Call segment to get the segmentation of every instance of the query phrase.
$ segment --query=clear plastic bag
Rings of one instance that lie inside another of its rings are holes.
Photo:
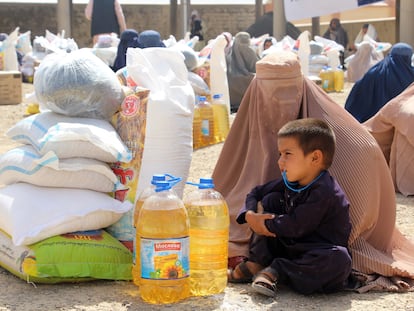
[[[85,117],[109,120],[119,109],[124,97],[122,87],[115,73],[100,59],[87,49],[81,49],[69,53],[63,52],[50,54],[42,61],[39,67],[35,72],[34,83],[35,92],[40,104],[40,108],[53,111],[65,115],[75,117]]]

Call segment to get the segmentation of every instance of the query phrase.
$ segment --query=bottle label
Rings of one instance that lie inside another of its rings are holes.
[[[140,251],[141,261],[141,278],[148,279],[167,280],[185,278],[189,276],[189,237],[182,237],[184,238],[166,239],[155,239],[141,238],[141,247]]]
[[[205,136],[209,136],[210,134],[209,121],[208,119],[204,119],[203,121],[202,119],[201,129],[202,135]]]

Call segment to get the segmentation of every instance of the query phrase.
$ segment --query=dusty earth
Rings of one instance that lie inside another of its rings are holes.
[[[237,285],[229,284],[224,293],[208,297],[190,298],[179,303],[168,305],[149,305],[140,300],[138,288],[131,282],[98,281],[75,284],[35,285],[27,283],[11,274],[0,267],[0,311],[16,311],[27,310],[32,311],[67,310],[97,311],[152,310],[198,310],[202,311],[219,310],[323,310],[332,311],[355,310],[364,311],[387,310],[414,311],[414,293],[398,293],[372,292],[361,294],[350,292],[342,292],[330,295],[317,295],[305,296],[299,295],[286,288],[280,288],[276,298],[272,299],[252,293],[249,285]],[[17,145],[6,138],[3,133],[19,120],[23,118],[29,101],[23,97],[23,102],[18,105],[0,105],[0,155]],[[218,144],[213,146],[194,151],[190,172],[190,179],[195,180],[201,176],[210,176],[212,172],[223,144]],[[406,235],[414,239],[414,197],[405,197],[397,195],[397,221],[399,229]],[[351,86],[346,84],[345,93],[335,93],[330,95],[342,106]],[[32,85],[24,84],[23,95],[32,92]]]

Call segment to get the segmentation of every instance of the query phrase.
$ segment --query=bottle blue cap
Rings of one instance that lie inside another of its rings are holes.
[[[166,181],[155,181],[154,184],[156,188],[155,189],[156,192],[159,192],[171,189],[172,186],[170,182]]]
[[[213,184],[213,179],[211,178],[200,178],[200,184]]]
[[[199,189],[213,189],[214,187],[213,179],[211,178],[200,178],[200,182],[198,183],[186,182],[186,184],[195,185],[193,186],[198,186]]]
[[[152,177],[151,184],[153,184],[154,185],[156,181],[165,181],[166,179],[166,175],[164,174],[154,174]]]
[[[169,190],[170,189],[181,181],[183,179],[180,177],[176,177],[170,174],[154,174],[151,183],[156,187],[155,191],[158,192],[165,190]],[[169,178],[167,181],[167,177]]]

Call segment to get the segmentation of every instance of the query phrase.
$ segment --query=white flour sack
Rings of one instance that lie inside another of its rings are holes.
[[[39,101],[41,108],[72,117],[84,117],[109,120],[119,108],[125,96],[116,74],[100,59],[87,49],[82,49],[66,53],[67,52],[49,54],[41,63],[34,76],[34,87],[36,96]]]
[[[192,144],[192,125],[194,106],[194,92],[188,80],[188,74],[182,53],[173,48],[148,48],[144,49],[134,48],[128,48],[126,61],[128,73],[137,84],[150,90],[147,112],[146,132],[143,155],[138,185],[137,194],[149,185],[153,174],[168,173],[184,179],[174,188],[178,195],[182,196],[184,185],[189,173],[193,149]]]

